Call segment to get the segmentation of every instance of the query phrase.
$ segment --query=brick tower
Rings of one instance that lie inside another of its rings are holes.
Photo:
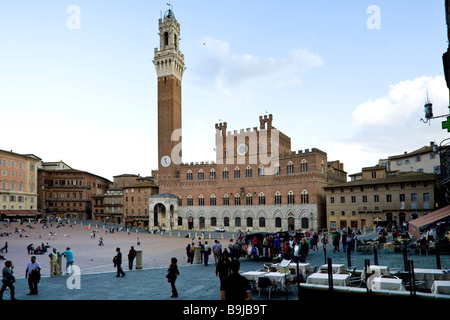
[[[181,164],[181,130],[182,126],[181,103],[181,82],[183,73],[185,69],[184,64],[184,55],[180,52],[179,47],[180,24],[176,20],[172,10],[168,9],[159,22],[160,48],[155,48],[155,56],[153,62],[156,69],[158,80],[158,148],[159,170],[159,179],[170,179],[176,176],[176,170],[174,164]]]

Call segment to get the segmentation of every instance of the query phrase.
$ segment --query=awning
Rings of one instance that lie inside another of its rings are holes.
[[[0,215],[5,215],[9,217],[13,217],[17,216],[24,217],[35,217],[42,214],[37,210],[0,210]]]
[[[448,205],[448,206],[427,214],[423,216],[413,220],[409,221],[409,231],[414,234],[417,234],[422,230],[433,224],[445,219],[450,218],[450,205]]]

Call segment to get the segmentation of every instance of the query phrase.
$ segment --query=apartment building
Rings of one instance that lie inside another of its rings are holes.
[[[38,210],[38,164],[41,159],[33,154],[20,154],[10,151],[0,150],[0,218],[33,218],[41,216]]]
[[[399,225],[421,216],[433,210],[436,204],[436,189],[437,175],[430,173],[424,173],[412,171],[408,172],[388,172],[385,166],[364,167],[359,178],[349,182],[325,186],[327,215],[327,226],[330,231],[345,228],[351,228],[358,230],[375,227],[380,224],[386,224],[390,222]]]

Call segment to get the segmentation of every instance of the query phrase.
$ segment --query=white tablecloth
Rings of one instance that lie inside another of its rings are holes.
[[[424,289],[431,289],[432,285],[435,280],[450,280],[450,274],[445,274],[443,270],[439,269],[430,269],[418,268],[414,268],[415,280],[418,281],[425,281],[425,282],[422,287]]]
[[[240,274],[244,277],[249,280],[253,281],[257,281],[258,277],[264,275],[268,274],[268,272],[256,271],[250,271]]]
[[[345,265],[343,264],[332,264],[332,267],[333,273],[339,273],[347,270]],[[320,270],[327,272],[328,268],[328,264],[325,264],[320,266]]]
[[[377,290],[393,290],[404,291],[406,290],[401,279],[391,278],[390,278],[374,277],[371,282],[372,286],[371,285],[372,289]]]
[[[286,288],[286,280],[292,279],[292,275],[289,273],[271,272],[253,271],[250,271],[240,274],[244,277],[249,280],[253,280],[257,282],[259,277],[268,277],[273,283],[278,284],[280,285],[283,290]]]
[[[326,273],[312,273],[307,279],[306,283],[311,284],[329,285],[328,284],[328,274]],[[334,274],[332,275],[333,279],[333,285],[336,286],[349,286],[350,284],[350,275],[348,274]]]
[[[312,267],[310,264],[311,263],[299,263],[299,272],[303,274],[304,275],[310,273],[312,273],[313,268]],[[297,263],[291,262],[288,267],[290,268],[288,269],[295,270],[296,273],[297,267]]]
[[[450,281],[441,280],[438,280],[434,281],[431,288],[431,292],[435,294],[450,294]]]
[[[388,275],[390,274],[389,269],[387,266],[384,266],[372,265],[367,268],[367,273],[370,277],[372,274],[372,272],[376,272],[373,274],[377,277],[379,277],[382,275]],[[362,272],[362,277],[365,282],[365,280],[366,272],[365,267]]]
[[[289,273],[286,274],[278,272],[269,272],[262,275],[260,276],[267,277],[277,284],[280,284],[282,289],[285,290],[286,288],[286,279],[291,279],[292,277],[293,276]]]

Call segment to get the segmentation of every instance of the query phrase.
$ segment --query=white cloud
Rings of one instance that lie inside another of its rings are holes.
[[[419,120],[424,117],[424,106],[427,95],[433,104],[434,116],[445,115],[449,113],[448,107],[448,96],[449,92],[443,76],[429,77],[424,76],[409,80],[405,80],[390,86],[385,96],[367,100],[356,107],[352,116],[352,126],[355,134],[348,138],[338,138],[330,140],[324,147],[328,154],[329,159],[340,159],[344,164],[344,169],[350,173],[358,172],[364,167],[377,164],[378,160],[393,155],[401,154],[406,151],[410,152],[426,145],[431,141],[439,144],[443,139],[448,138],[449,134],[446,130],[442,130],[441,123],[446,118],[437,118],[426,124]]]
[[[300,82],[300,75],[306,71],[316,67],[320,67],[325,64],[319,55],[302,48],[293,49],[285,59],[276,59],[272,57],[260,57],[249,54],[237,54],[232,52],[228,42],[215,39],[208,37],[203,41],[202,51],[197,57],[196,62],[190,67],[198,78],[197,81],[203,85],[206,83],[215,84],[220,90],[233,90],[243,85],[254,85],[262,87],[283,86]]]
[[[410,127],[410,122],[415,122],[424,116],[423,109],[427,94],[434,106],[435,111],[444,114],[448,111],[444,109],[448,104],[448,90],[445,83],[444,77],[440,76],[434,77],[428,77],[424,76],[411,80],[406,80],[391,86],[387,96],[369,100],[359,105],[353,113],[352,120],[352,125],[358,128],[368,127],[388,127],[393,126]]]

